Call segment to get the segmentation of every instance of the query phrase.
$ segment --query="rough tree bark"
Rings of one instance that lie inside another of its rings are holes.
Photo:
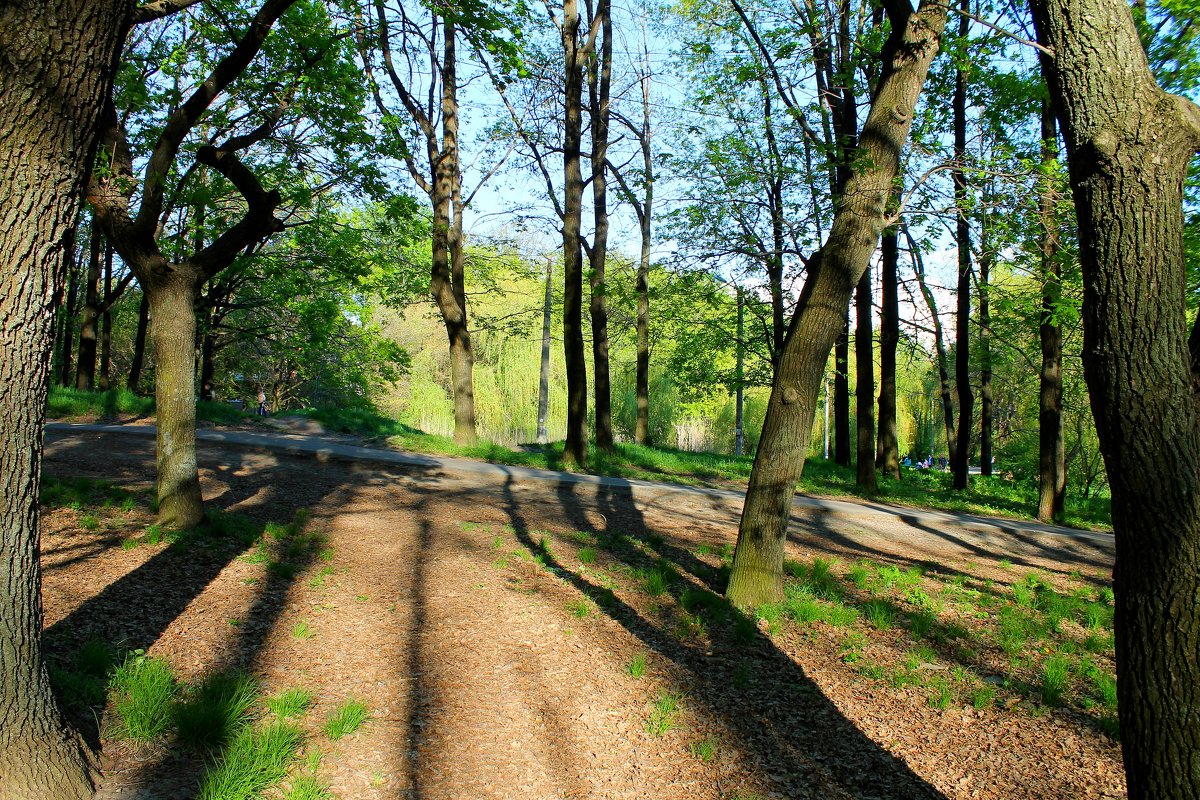
[[[1196,612],[1200,589],[1200,465],[1200,330],[1187,331],[1182,189],[1190,160],[1200,149],[1200,107],[1163,91],[1153,79],[1128,5],[1120,0],[1031,0],[1039,40],[1055,54],[1042,65],[1066,143],[1070,180],[1078,221],[1083,283],[1084,373],[1111,488],[1116,554],[1114,571],[1116,654],[1122,750],[1130,798],[1200,798],[1200,616]]]
[[[1043,172],[1039,206],[1041,237],[1042,318],[1039,327],[1039,335],[1042,360],[1040,374],[1039,409],[1039,498],[1037,518],[1045,522],[1063,522],[1065,517],[1065,498],[1066,476],[1064,430],[1062,422],[1062,326],[1057,321],[1057,306],[1061,291],[1061,266],[1058,256],[1060,241],[1053,174],[1058,159],[1056,125],[1050,105],[1043,101],[1041,113],[1042,162]]]
[[[856,475],[856,487],[871,494],[878,490],[875,461],[874,400],[874,376],[871,269],[867,266],[859,280],[855,293],[856,319],[855,351],[856,361],[856,418],[857,422]]]
[[[881,270],[882,298],[880,329],[880,391],[878,399],[878,437],[875,467],[897,480],[901,478],[897,427],[896,386],[896,355],[899,339],[898,265],[899,256],[898,233],[894,226],[883,233],[881,244]]]
[[[955,326],[955,385],[958,396],[958,421],[957,446],[951,462],[954,489],[967,489],[974,401],[970,379],[971,242],[971,235],[968,214],[968,189],[965,170],[966,163],[966,94],[967,76],[964,68],[960,65],[956,72],[953,99],[954,168],[952,173],[957,221],[955,237],[958,264],[957,311]],[[970,20],[965,13],[959,16],[958,36],[964,43],[967,39]],[[961,0],[960,11],[969,12],[969,0]]]
[[[93,794],[92,762],[80,737],[65,726],[53,697],[41,649],[42,619],[38,513],[38,493],[48,372],[52,345],[56,285],[78,213],[87,169],[95,152],[102,103],[110,91],[121,44],[129,24],[133,5],[123,0],[67,0],[57,3],[9,2],[0,7],[0,198],[0,342],[0,610],[0,800],[81,800]]]
[[[947,13],[943,4],[924,0],[916,10],[902,0],[885,3],[892,27],[882,52],[880,77],[858,145],[863,156],[852,160],[851,173],[826,242],[810,259],[809,274],[790,325],[780,366],[776,374],[744,506],[727,594],[733,604],[744,609],[781,599],[783,583],[783,547],[796,481],[802,472],[825,363],[844,320],[852,292],[876,248],[884,224],[885,212],[911,123],[914,107],[937,49]]]

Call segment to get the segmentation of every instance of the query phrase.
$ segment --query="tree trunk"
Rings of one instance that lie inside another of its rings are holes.
[[[74,369],[72,357],[73,349],[76,306],[77,302],[78,282],[76,263],[76,240],[78,229],[78,220],[67,233],[68,238],[64,245],[64,258],[67,286],[66,301],[61,314],[62,322],[61,354],[59,366],[59,384],[64,387],[72,386],[74,376]]]
[[[985,476],[992,476],[993,438],[993,396],[990,341],[990,318],[989,297],[990,267],[995,255],[990,249],[987,211],[985,211],[980,243],[979,276],[979,336],[981,425],[980,434],[980,475]]]
[[[878,490],[875,466],[873,329],[871,301],[872,291],[871,271],[868,265],[859,280],[856,291],[856,335],[855,344],[856,366],[856,416],[857,422],[856,487],[868,493],[874,493]]]
[[[964,67],[957,68],[953,98],[954,169],[952,173],[957,221],[955,236],[958,266],[955,369],[955,381],[958,397],[959,416],[956,452],[952,458],[953,485],[958,491],[967,489],[973,419],[973,398],[970,376],[971,243],[968,213],[968,191],[965,171],[966,151],[966,90],[967,78]],[[962,14],[959,19],[959,38],[966,43],[970,19]],[[961,11],[969,11],[968,0],[961,0]]]
[[[649,365],[650,357],[649,334],[649,306],[650,238],[650,203],[647,197],[646,208],[641,223],[641,256],[636,280],[637,312],[636,324],[637,340],[636,394],[637,416],[635,430],[635,441],[639,444],[647,446],[651,444],[649,413],[650,404],[649,395]]]
[[[215,362],[216,342],[211,326],[211,321],[206,326],[201,338],[200,359],[200,389],[199,398],[206,401],[213,401],[215,397],[213,383],[215,376]]]
[[[1116,654],[1122,751],[1130,800],[1200,798],[1200,616],[1196,612],[1200,586],[1200,420],[1196,410],[1200,385],[1200,342],[1187,334],[1182,189],[1192,156],[1200,149],[1200,108],[1186,99],[1165,93],[1153,79],[1129,7],[1119,0],[1035,0],[1031,3],[1039,40],[1056,54],[1042,65],[1064,135],[1078,224],[1083,281],[1084,372],[1111,489],[1116,552],[1114,571]]]
[[[843,328],[836,338],[834,389],[834,460],[838,465],[849,467],[852,462],[850,443],[849,382],[848,370],[849,354],[849,318],[848,313],[843,322]]]
[[[1057,321],[1057,307],[1061,292],[1061,266],[1058,256],[1060,242],[1052,168],[1057,162],[1057,130],[1049,103],[1043,102],[1041,117],[1043,179],[1039,213],[1042,227],[1041,242],[1042,312],[1039,333],[1042,361],[1040,375],[1039,410],[1039,499],[1037,518],[1043,522],[1064,522],[1066,475],[1064,432],[1062,421],[1062,326]]]
[[[744,428],[744,299],[741,287],[736,287],[737,312],[736,345],[736,376],[735,399],[735,441],[734,452],[735,456],[742,456],[744,452],[745,433]]]
[[[108,390],[111,386],[112,307],[114,303],[112,280],[113,252],[112,246],[106,243],[104,261],[104,273],[103,312],[101,320],[100,373],[99,385],[101,390]]]
[[[148,293],[143,289],[139,306],[139,315],[131,365],[126,387],[132,392],[138,393],[144,361],[146,336],[149,322],[149,300]]]
[[[579,44],[580,18],[578,0],[565,0],[563,9],[562,44],[564,56],[564,105],[565,111],[563,149],[564,175],[563,237],[564,257],[564,347],[567,378],[567,429],[564,454],[566,464],[582,468],[587,465],[587,380],[582,323],[582,300],[583,256],[581,246],[581,223],[583,183],[581,169],[582,93],[582,64],[586,56]]]
[[[473,391],[473,355],[466,302],[460,192],[461,175],[458,151],[458,116],[456,62],[456,31],[454,23],[448,20],[444,24],[444,58],[441,71],[442,95],[442,136],[441,153],[433,158],[433,184],[431,196],[433,207],[433,252],[431,278],[431,291],[441,314],[449,342],[452,392],[455,422],[455,443],[461,445],[475,444],[477,436]]]
[[[552,307],[552,259],[547,257],[545,294],[544,298],[539,380],[539,392],[536,440],[539,444],[547,444],[549,440],[547,426],[549,395]]]
[[[899,338],[898,267],[899,254],[897,229],[892,226],[883,235],[881,244],[882,260],[882,297],[880,339],[880,391],[878,401],[878,440],[876,456],[876,468],[898,480],[901,476],[898,444],[896,394],[896,354]]]
[[[81,324],[75,385],[77,389],[88,391],[94,389],[97,358],[97,344],[98,322],[101,302],[99,293],[102,268],[103,239],[98,225],[93,221],[90,240],[88,268],[83,312]]]
[[[593,360],[596,446],[609,452],[613,447],[609,361],[609,347],[605,276],[609,224],[607,202],[607,170],[606,163],[609,133],[612,53],[613,44],[609,0],[600,0],[591,25],[600,25],[600,42],[599,59],[592,59],[589,74],[590,121],[591,131],[591,179],[593,198],[594,231],[590,253],[591,273],[590,286],[591,290],[590,303]]]
[[[126,1],[77,0],[50,4],[23,3],[0,6],[0,197],[6,198],[0,226],[0,609],[0,800],[81,800],[93,795],[93,766],[82,740],[63,722],[53,695],[41,649],[42,619],[38,508],[43,430],[53,330],[56,283],[78,214],[87,167],[95,153],[101,104],[110,90],[131,7]]]
[[[196,321],[194,306],[197,295],[196,281],[184,270],[179,270],[148,287],[151,321],[150,334],[154,349],[156,370],[155,383],[157,433],[158,519],[160,524],[182,528],[192,528],[204,518],[196,456],[196,383],[195,360]]]
[[[939,386],[949,461],[953,463],[956,459],[957,447],[957,436],[954,418],[954,407],[948,367],[948,358],[945,345],[945,337],[934,295],[926,280],[923,262],[919,248],[905,224],[903,228],[913,262],[914,270],[922,296],[930,313],[934,334],[937,366],[939,375]],[[934,443],[931,436],[931,458]]]
[[[882,54],[882,68],[872,105],[859,141],[861,156],[853,159],[849,180],[826,242],[810,259],[808,275],[789,328],[782,357],[774,382],[748,488],[726,596],[741,609],[777,601],[783,595],[783,550],[796,482],[804,467],[821,379],[829,353],[844,323],[851,294],[874,252],[884,225],[885,210],[917,101],[945,23],[946,8],[924,0],[916,11],[901,3],[891,4],[892,28]]]

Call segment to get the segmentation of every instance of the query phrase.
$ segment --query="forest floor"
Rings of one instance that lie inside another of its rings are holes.
[[[623,482],[549,481],[428,466],[368,464],[265,449],[201,444],[201,478],[209,507],[258,524],[252,535],[166,538],[150,524],[155,444],[151,437],[48,431],[44,478],[43,578],[48,648],[61,676],[89,640],[165,659],[186,684],[231,668],[251,672],[266,696],[301,687],[316,698],[300,722],[307,738],[279,797],[305,772],[339,798],[680,798],[1093,798],[1125,796],[1118,744],[1112,739],[1111,538],[1003,530],[984,524],[796,509],[788,544],[789,601],[748,620],[722,604],[720,592],[741,508],[735,497]],[[112,707],[75,705],[76,720],[102,748],[102,798],[188,798],[228,754],[194,755],[169,736],[149,745],[122,740]],[[352,734],[331,741],[323,722],[350,697],[366,704],[371,718]]]

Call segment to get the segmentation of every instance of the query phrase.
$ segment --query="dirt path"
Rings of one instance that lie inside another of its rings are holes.
[[[286,522],[298,507],[312,512],[306,528],[324,538],[293,576],[277,576],[235,547],[182,551],[169,544],[122,550],[119,536],[82,529],[66,510],[47,520],[45,594],[51,647],[97,635],[168,658],[185,678],[237,664],[259,675],[270,692],[301,685],[317,692],[317,704],[304,723],[324,755],[319,771],[338,798],[667,798],[1013,798],[1121,796],[1123,790],[1117,746],[1067,711],[1020,716],[1003,708],[930,707],[923,694],[866,680],[846,663],[843,632],[819,627],[746,633],[731,622],[690,613],[676,599],[719,584],[720,549],[735,538],[740,504],[734,497],[616,483],[553,482],[427,468],[354,464],[264,450],[203,446],[201,455],[205,496],[217,508]],[[1112,550],[1101,540],[1001,531],[990,525],[939,527],[922,517],[853,516],[814,508],[797,510],[788,556],[803,561],[819,556],[911,566],[982,582],[1012,580],[1007,563],[1057,579],[1106,583]],[[46,474],[103,477],[137,490],[152,480],[153,441],[112,434],[51,432],[48,436]],[[140,749],[106,739],[104,798],[190,798],[199,768],[168,750]],[[319,733],[324,716],[350,696],[370,706],[373,719],[355,735],[330,743]],[[669,561],[674,586],[664,594],[645,590],[648,572]],[[650,731],[656,701],[680,697],[666,730]],[[629,663],[644,657],[645,673],[634,678]]]

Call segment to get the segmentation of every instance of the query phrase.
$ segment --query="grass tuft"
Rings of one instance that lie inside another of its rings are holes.
[[[223,746],[249,721],[252,708],[258,697],[259,687],[250,675],[239,672],[222,672],[209,675],[198,685],[190,689],[175,707],[173,716],[180,741],[197,751],[213,751]]]
[[[645,674],[647,665],[646,655],[643,653],[637,653],[626,666],[626,672],[632,677],[636,679],[640,678]]]
[[[369,708],[359,700],[347,699],[327,720],[323,730],[331,740],[338,740],[357,731],[370,717]]]
[[[684,694],[673,692],[663,692],[655,701],[646,725],[647,732],[659,738],[675,727],[675,719]]]
[[[156,740],[170,728],[172,705],[178,690],[173,671],[164,659],[147,657],[142,651],[133,651],[114,672],[110,686],[113,708],[118,717],[117,732],[120,737],[144,743]]]
[[[315,698],[312,692],[304,688],[297,687],[288,689],[266,700],[267,708],[280,719],[287,719],[301,716],[312,704]]]
[[[249,800],[260,796],[267,789],[283,780],[296,757],[304,738],[300,729],[292,723],[274,722],[260,729],[250,726],[243,727],[233,738],[222,754],[220,759],[202,778],[197,800]]]

